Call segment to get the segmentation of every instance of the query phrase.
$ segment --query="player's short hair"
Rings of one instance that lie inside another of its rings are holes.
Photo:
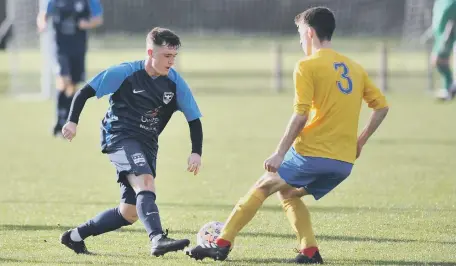
[[[336,27],[335,17],[333,13],[329,8],[323,7],[315,7],[308,9],[303,12],[299,14],[295,17],[295,22],[297,26],[302,23],[311,27],[315,30],[318,37],[321,41],[327,40],[330,41]]]
[[[146,39],[146,43],[147,47],[153,47],[154,45],[159,46],[169,46],[178,49],[181,45],[180,39],[179,36],[172,31],[168,29],[164,28],[156,27],[150,31],[147,35]]]

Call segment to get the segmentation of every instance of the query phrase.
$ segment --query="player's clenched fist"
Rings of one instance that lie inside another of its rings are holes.
[[[196,153],[193,153],[189,156],[188,161],[188,166],[187,170],[194,173],[194,175],[197,175],[201,166],[201,157],[200,155]]]
[[[277,172],[277,171],[281,165],[284,159],[284,157],[277,153],[274,153],[274,154],[264,161],[264,169],[268,171],[269,172]]]
[[[70,141],[76,136],[77,126],[77,124],[73,122],[67,122],[63,127],[62,129],[62,133],[64,138]]]

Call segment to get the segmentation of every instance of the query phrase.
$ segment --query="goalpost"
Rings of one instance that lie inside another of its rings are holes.
[[[31,100],[35,100],[51,99],[53,94],[53,75],[52,68],[55,58],[52,39],[54,34],[51,23],[47,30],[41,34],[37,33],[36,18],[38,11],[46,5],[46,0],[33,1],[25,0],[7,0],[7,19],[11,21],[13,30],[12,35],[7,45],[7,54],[9,70],[8,85],[8,94],[16,98]],[[39,71],[36,71],[38,67]]]

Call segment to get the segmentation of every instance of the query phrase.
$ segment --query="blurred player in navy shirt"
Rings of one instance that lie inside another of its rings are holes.
[[[87,99],[94,96],[98,98],[108,95],[110,105],[101,125],[101,151],[107,155],[117,171],[117,180],[121,189],[121,202],[119,206],[101,213],[92,219],[76,228],[65,232],[61,238],[61,243],[78,253],[88,253],[84,241],[88,236],[96,236],[132,224],[140,219],[146,230],[151,242],[151,255],[159,256],[171,251],[181,250],[190,244],[188,239],[176,240],[167,237],[168,233],[163,231],[156,202],[156,189],[155,185],[158,138],[175,111],[180,111],[184,114],[189,125],[192,150],[188,159],[188,171],[198,174],[201,163],[203,133],[200,119],[201,114],[190,89],[181,76],[172,68],[181,43],[179,37],[169,29],[155,28],[146,37],[147,59],[124,63],[110,67],[93,78],[76,94],[72,103],[68,121],[62,129],[63,136],[70,141],[76,136],[76,130],[81,112]]]
[[[56,113],[57,113],[56,123],[53,130],[54,135],[60,134],[62,127],[66,121],[72,99],[76,90],[77,84],[85,79],[85,59],[87,48],[87,31],[100,26],[103,22],[102,16],[103,10],[99,0],[49,0],[43,9],[39,14],[37,18],[38,31],[43,32],[47,27],[48,21],[51,21],[55,32],[53,48],[55,45],[56,51],[57,66],[55,68],[56,73],[57,103]]]

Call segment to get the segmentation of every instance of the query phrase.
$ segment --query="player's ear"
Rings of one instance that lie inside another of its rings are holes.
[[[307,30],[307,36],[310,40],[314,37],[315,33],[315,31],[312,27],[308,27]]]
[[[152,49],[148,49],[147,52],[148,56],[151,57],[152,57],[153,53],[153,50]]]

